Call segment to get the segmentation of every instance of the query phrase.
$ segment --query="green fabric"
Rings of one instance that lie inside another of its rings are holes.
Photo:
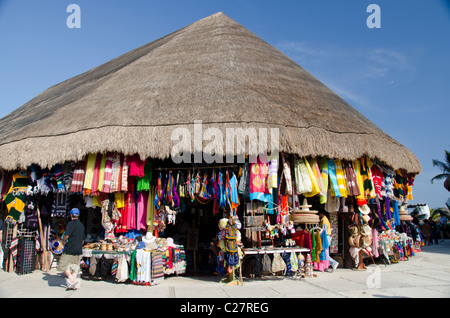
[[[130,278],[133,282],[135,280],[136,276],[136,256],[137,252],[135,249],[131,254],[131,259],[130,274]]]
[[[145,164],[144,171],[144,175],[142,178],[140,177],[137,178],[137,191],[149,191],[150,189],[150,182],[152,178],[152,168],[151,161],[149,160],[147,160]]]

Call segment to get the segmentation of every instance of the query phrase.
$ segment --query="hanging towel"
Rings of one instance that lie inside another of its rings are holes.
[[[326,158],[322,158],[318,160],[321,175],[323,187],[323,191],[324,191],[320,196],[320,203],[323,204],[327,203],[327,196],[329,183],[328,168],[328,163]]]
[[[340,197],[346,198],[347,196],[348,191],[347,190],[347,184],[343,168],[342,164],[340,159],[335,159],[334,162],[335,162],[336,176],[340,193]]]
[[[328,164],[328,170],[330,181],[331,188],[330,186],[330,188],[332,196],[337,197],[341,197],[336,172],[335,162],[333,159],[329,159],[327,160]]]

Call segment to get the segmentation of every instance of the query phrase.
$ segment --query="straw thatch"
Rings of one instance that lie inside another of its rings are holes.
[[[176,127],[187,127],[193,132],[193,121],[202,120],[203,132],[210,127],[221,129],[225,137],[225,127],[279,128],[279,150],[300,155],[326,156],[352,160],[366,155],[380,160],[395,169],[402,168],[413,173],[420,173],[421,167],[416,157],[405,147],[389,136],[292,60],[222,13],[217,13],[162,38],[134,50],[80,75],[52,87],[0,120],[0,167],[10,170],[35,163],[44,167],[70,160],[80,160],[89,152],[117,151],[127,154],[139,153],[142,157],[169,158],[174,144],[170,136]],[[195,151],[204,149],[201,145]]]

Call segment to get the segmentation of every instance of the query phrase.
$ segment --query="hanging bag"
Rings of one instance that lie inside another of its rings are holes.
[[[268,254],[264,254],[262,261],[262,272],[263,274],[267,274],[271,273],[272,265],[271,259],[270,258]]]
[[[279,272],[282,272],[282,275],[285,275],[286,271],[286,264],[282,258],[280,253],[279,252],[275,252],[273,255],[272,268],[272,273],[275,274]]]
[[[296,272],[298,269],[298,259],[295,253],[296,252],[291,252],[290,258],[291,266],[291,270],[292,272]]]

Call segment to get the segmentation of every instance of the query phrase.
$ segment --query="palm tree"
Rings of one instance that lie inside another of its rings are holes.
[[[445,159],[444,161],[440,161],[435,159],[432,160],[433,166],[434,167],[438,167],[443,173],[437,175],[430,180],[432,184],[435,180],[439,180],[446,179],[450,176],[450,152],[446,150],[445,151]]]

